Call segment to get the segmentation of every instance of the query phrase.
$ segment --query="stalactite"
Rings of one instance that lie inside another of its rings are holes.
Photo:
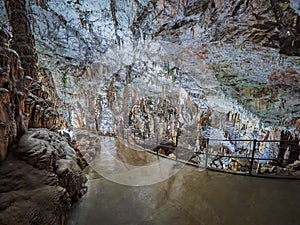
[[[28,13],[26,7],[26,0],[17,0],[13,1],[9,0],[5,0],[5,5],[7,12],[8,18],[12,29],[11,29],[13,37],[12,42],[12,48],[17,51],[20,56],[22,66],[24,70],[24,74],[32,77],[37,80],[38,74],[37,64],[38,60],[37,55],[35,51],[35,46],[34,48],[35,41],[30,27],[30,23],[28,17],[27,18]]]
[[[115,33],[116,40],[118,45],[120,46],[121,42],[120,37],[117,32],[119,24],[118,19],[117,21],[116,8],[116,0],[110,0],[110,8],[112,16],[112,19],[114,23]]]

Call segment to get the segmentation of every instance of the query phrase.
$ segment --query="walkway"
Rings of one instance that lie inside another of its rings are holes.
[[[115,139],[110,137],[103,137],[100,153],[87,170],[89,178],[87,194],[77,203],[71,212],[67,225],[97,225],[101,224],[110,225],[164,225],[168,224],[177,225],[273,225],[300,225],[300,204],[300,181],[291,180],[267,179],[234,175],[205,171],[199,169],[195,167],[185,166],[174,161],[157,157],[149,153],[130,150],[123,147],[119,143],[115,143]]]

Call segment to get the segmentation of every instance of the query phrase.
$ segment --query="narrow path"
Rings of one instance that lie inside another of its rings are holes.
[[[254,178],[199,170],[198,168],[186,166],[178,166],[174,161],[158,158],[148,153],[136,151],[124,148],[112,138],[104,137],[101,143],[101,152],[87,170],[89,190],[85,197],[78,202],[71,212],[67,225],[95,225],[103,224],[107,225],[126,224],[147,224],[204,225],[250,225],[254,224],[269,225],[300,225],[300,217],[298,210],[300,206],[300,197],[298,193],[300,189],[300,181]]]

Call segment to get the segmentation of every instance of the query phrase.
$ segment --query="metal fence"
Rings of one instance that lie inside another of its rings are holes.
[[[296,140],[238,140],[216,139],[205,139],[197,140],[193,137],[184,137],[184,139],[177,140],[177,145],[165,139],[165,137],[154,134],[150,137],[145,138],[141,135],[135,133],[129,128],[125,128],[118,131],[118,138],[122,139],[123,143],[134,149],[143,150],[159,156],[168,158],[191,165],[203,168],[238,174],[251,175],[271,176],[276,177],[286,177],[288,178],[295,177],[293,169],[289,169],[283,166],[278,166],[280,157],[279,158],[280,143],[294,143]],[[282,156],[282,162],[288,164],[289,160],[287,156]]]

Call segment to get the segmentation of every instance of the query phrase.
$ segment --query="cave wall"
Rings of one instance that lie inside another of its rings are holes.
[[[57,111],[57,101],[65,117],[78,118],[78,127],[94,128],[94,104],[98,88],[94,84],[90,83],[89,70],[84,71],[89,63],[96,59],[112,45],[130,42],[136,39],[153,39],[165,40],[185,45],[195,44],[187,40],[192,39],[202,43],[209,42],[231,43],[238,45],[253,43],[260,45],[281,48],[281,53],[297,55],[298,47],[297,37],[300,25],[296,1],[248,1],[244,0],[238,1],[207,0],[203,1],[189,0],[174,1],[168,0],[134,1],[133,3],[121,1],[102,1],[98,3],[86,0],[84,4],[79,1],[36,0],[24,1],[26,0],[12,1],[7,0],[5,5],[8,11],[7,16],[11,23],[11,32],[13,36],[9,46],[9,36],[2,40],[5,46],[1,49],[5,52],[7,47],[13,48],[17,53],[14,57],[20,56],[20,64],[16,68],[21,71],[11,72],[18,85],[13,86],[18,94],[14,99],[20,103],[14,103],[15,108],[7,106],[3,115],[11,115],[12,110],[16,111],[17,125],[12,126],[10,130],[13,137],[17,136],[18,132],[22,133],[27,127],[46,127],[54,129],[63,123]],[[36,46],[39,57],[39,71],[37,67],[37,56],[33,46]],[[81,100],[80,96],[94,96],[88,100]],[[16,138],[8,138],[6,142],[10,143]],[[6,88],[8,84],[3,81],[2,87]],[[90,86],[85,91],[82,86]],[[3,117],[4,124],[9,119]],[[12,77],[3,79],[11,81]],[[63,77],[67,78],[65,84]],[[76,100],[77,105],[72,104]],[[56,98],[55,103],[51,100]]]
[[[0,68],[1,72],[0,81],[0,145],[0,160],[4,159],[7,153],[8,148],[18,136],[22,135],[25,131],[26,126],[25,126],[22,115],[22,106],[24,106],[24,89],[21,84],[24,79],[24,72],[21,66],[19,58],[17,53],[13,50],[8,47],[8,42],[10,38],[10,35],[8,31],[2,28],[0,31]]]
[[[296,10],[299,4],[294,1],[256,0],[252,1],[246,0],[235,0],[231,1],[213,0],[200,1],[196,0],[175,1],[165,0],[161,1],[155,0],[150,0],[148,4],[139,11],[132,24],[131,28],[136,38],[146,38],[161,39],[179,43],[185,43],[187,39],[197,39],[206,42],[222,42],[240,45],[252,43],[268,47],[280,48],[282,53],[290,55],[299,55],[298,49],[299,29],[297,29],[299,22],[299,12]]]
[[[26,0],[19,0],[13,1],[5,0],[5,6],[7,13],[8,19],[11,27],[12,37],[11,44],[11,48],[15,50],[19,54],[22,66],[25,76],[28,75],[36,79],[37,77],[37,64],[38,58],[34,48],[35,42],[31,29],[30,24],[28,17],[28,12],[26,8]]]
[[[202,42],[223,42],[241,45],[254,43],[263,46],[278,48],[283,45],[296,48],[298,41],[297,36],[299,32],[297,28],[299,13],[297,9],[300,5],[296,1],[254,0],[235,0],[231,1],[213,0],[182,0],[178,1],[168,0],[120,1],[105,0],[100,2],[88,1],[81,2],[73,0],[65,1],[52,0],[48,1],[27,0],[27,4],[32,22],[32,28],[39,54],[59,57],[71,64],[89,64],[97,59],[112,46],[116,44],[121,45],[139,39],[160,39],[183,44],[189,43],[189,39]],[[286,38],[295,40],[292,45],[292,41],[286,42]],[[294,49],[290,54],[297,54]],[[287,53],[287,49],[282,52]]]
[[[0,1],[0,96],[0,206],[0,224],[50,224],[54,225],[64,224],[72,203],[80,198],[87,190],[85,184],[87,180],[82,170],[86,165],[79,152],[71,148],[70,136],[56,132],[63,123],[57,111],[57,107],[53,100],[55,93],[53,81],[49,71],[37,67],[37,55],[34,47],[35,41],[32,33],[24,0],[17,1],[5,1],[7,14],[4,10],[4,1]]]
[[[251,44],[279,48],[283,46],[281,53],[292,54],[298,54],[289,49],[293,40],[286,35],[288,30],[291,34],[295,34],[296,7],[293,1],[273,1],[267,0],[259,1],[233,0],[235,1],[207,0],[203,1],[197,0],[163,0],[123,1],[119,0],[87,1],[66,0],[62,1],[54,0],[27,0],[28,16],[32,23],[32,32],[35,37],[35,44],[39,57],[39,68],[47,75],[37,79],[41,81],[47,79],[56,91],[47,90],[52,98],[56,98],[62,115],[66,121],[79,120],[74,124],[68,123],[67,126],[94,129],[93,118],[93,110],[86,107],[93,107],[96,97],[90,97],[87,101],[77,96],[93,96],[99,90],[93,84],[91,88],[85,90],[81,87],[89,85],[88,69],[91,63],[98,60],[104,53],[115,46],[128,44],[140,39],[163,40],[200,49],[203,43],[216,42],[233,44],[239,46]],[[76,106],[72,103],[76,101]]]
[[[8,150],[16,140],[24,134],[28,127],[43,127],[51,129],[57,129],[60,125],[59,115],[58,115],[55,104],[53,103],[39,78],[42,72],[39,72],[37,68],[37,55],[34,48],[34,38],[30,30],[30,26],[25,5],[25,1],[6,1],[7,17],[6,23],[1,21],[0,34],[0,69],[1,73],[0,80],[0,94],[1,98],[0,103],[0,160],[4,160]],[[6,15],[2,14],[3,18]]]

